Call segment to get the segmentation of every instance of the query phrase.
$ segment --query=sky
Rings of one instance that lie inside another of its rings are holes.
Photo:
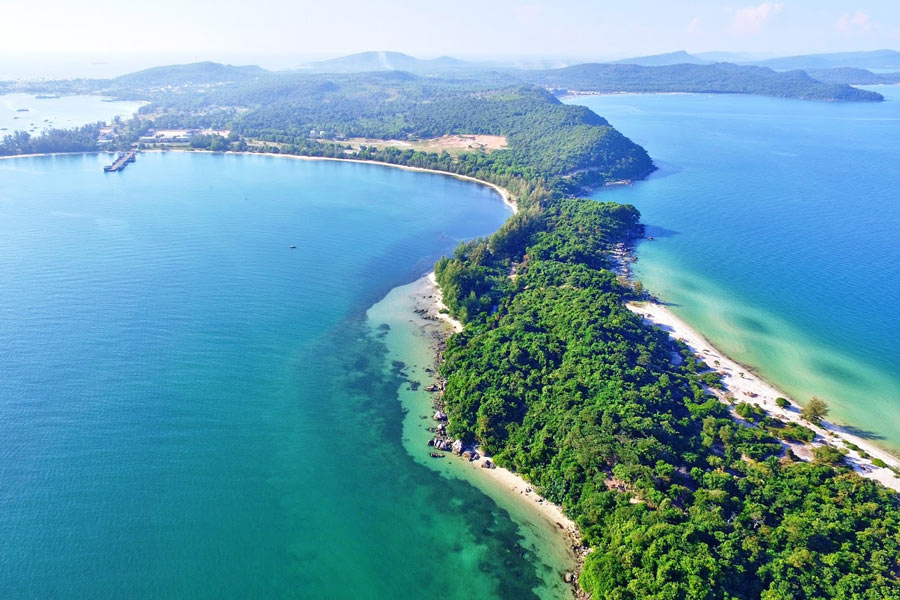
[[[105,71],[200,60],[259,64],[271,68],[290,68],[309,60],[369,50],[396,50],[424,58],[448,55],[471,59],[484,58],[534,57],[599,60],[675,51],[734,51],[780,55],[889,48],[900,49],[900,0],[532,0],[252,0],[131,0],[0,0],[0,76],[21,76],[33,69]]]

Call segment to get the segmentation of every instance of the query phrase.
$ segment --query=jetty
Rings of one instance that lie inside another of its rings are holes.
[[[121,155],[110,165],[104,166],[104,172],[112,172],[124,170],[128,163],[136,162],[136,151],[130,151]]]

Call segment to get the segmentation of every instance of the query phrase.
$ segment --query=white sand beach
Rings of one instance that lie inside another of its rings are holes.
[[[645,323],[652,324],[669,333],[671,337],[682,340],[697,356],[703,358],[706,363],[724,374],[722,380],[727,392],[716,392],[724,403],[729,395],[736,400],[758,405],[773,417],[790,422],[800,423],[814,430],[818,435],[809,447],[801,444],[791,444],[792,451],[800,457],[809,460],[812,456],[811,447],[827,444],[839,448],[845,448],[845,441],[858,447],[871,456],[880,459],[892,468],[900,468],[900,460],[871,442],[835,424],[823,420],[818,427],[805,421],[800,416],[800,404],[759,377],[749,369],[721,353],[700,334],[677,316],[663,304],[652,302],[628,303],[628,308],[644,318]],[[861,476],[878,481],[889,488],[900,491],[900,480],[891,469],[875,466],[871,459],[863,458],[857,451],[848,449],[846,461]],[[776,400],[779,396],[791,400],[792,405],[785,410],[777,406]]]

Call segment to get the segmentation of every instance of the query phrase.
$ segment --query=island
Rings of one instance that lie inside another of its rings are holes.
[[[463,328],[448,340],[435,395],[445,428],[440,442],[472,457],[476,452],[525,478],[546,499],[559,505],[577,526],[583,564],[573,581],[593,598],[896,598],[900,583],[900,506],[894,491],[848,465],[850,454],[894,477],[886,462],[847,441],[816,433],[828,408],[804,398],[803,423],[780,418],[750,398],[729,396],[720,367],[645,319],[640,303],[653,300],[622,268],[633,242],[645,235],[635,207],[580,198],[585,189],[643,179],[656,168],[646,151],[587,108],[563,104],[545,87],[622,92],[622,79],[606,88],[598,65],[534,73],[525,82],[505,73],[432,77],[405,72],[272,74],[251,68],[201,65],[157,69],[105,82],[105,90],[150,101],[135,118],[31,137],[20,133],[3,138],[0,153],[179,148],[186,150],[257,152],[342,160],[373,161],[475,178],[508,192],[518,209],[494,235],[464,243],[434,267],[447,311]],[[806,76],[760,71],[755,94],[795,86],[788,97],[830,100],[878,100],[867,91],[818,82]],[[723,92],[746,72],[716,65],[723,84],[698,90]],[[642,89],[676,89],[664,79],[671,70],[641,75]],[[614,72],[633,73],[633,65],[617,65]]]

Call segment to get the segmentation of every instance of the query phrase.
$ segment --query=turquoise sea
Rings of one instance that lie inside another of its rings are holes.
[[[830,404],[832,417],[896,451],[900,449],[900,319],[896,313],[900,293],[900,201],[900,86],[875,86],[888,100],[883,103],[824,103],[730,95],[622,95],[569,98],[608,118],[616,128],[646,148],[660,168],[649,180],[626,187],[601,189],[593,197],[637,205],[654,241],[641,242],[638,251],[637,275],[651,290],[728,355],[758,369],[760,374],[801,402],[816,394]]]
[[[464,480],[442,474],[411,455],[402,433],[405,366],[391,364],[381,328],[366,322],[366,311],[394,287],[417,278],[461,239],[492,233],[510,214],[495,193],[482,186],[446,177],[367,165],[252,156],[144,153],[122,173],[102,174],[108,156],[78,155],[0,160],[0,557],[0,590],[8,598],[531,598],[556,594],[547,585],[550,570],[522,519]]]

